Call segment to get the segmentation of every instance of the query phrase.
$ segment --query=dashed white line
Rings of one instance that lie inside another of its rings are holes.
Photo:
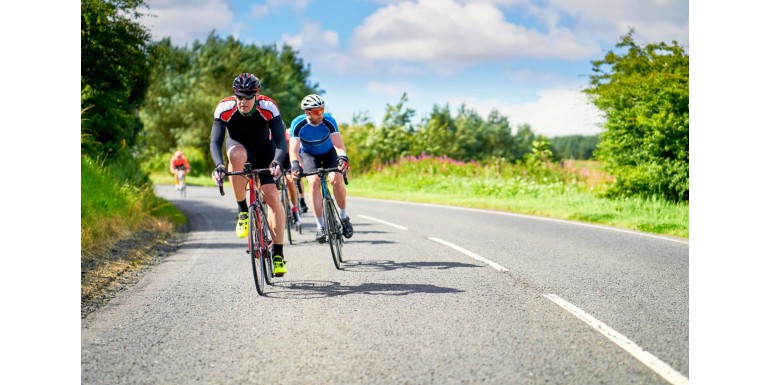
[[[544,294],[544,296],[582,320],[605,336],[669,382],[674,385],[685,385],[689,384],[689,379],[642,348],[615,330],[590,315],[579,308],[566,301],[555,294]]]
[[[480,256],[470,251],[460,247],[451,243],[438,238],[429,237],[429,239],[447,246],[463,253],[469,256],[482,262],[487,264],[497,270],[503,272],[508,271],[508,269],[498,264]]]
[[[378,219],[368,216],[359,214],[358,216],[366,219],[381,223],[401,230],[407,230],[407,228],[403,226],[392,223],[382,220]]]
[[[670,383],[674,385],[689,385],[689,379],[650,353],[645,350],[629,339],[607,325],[593,317],[579,308],[564,300],[555,294],[544,294],[544,296],[558,305],[571,313],[605,336]],[[508,271],[508,269],[479,255],[454,244],[438,238],[430,237],[428,239],[447,246],[486,264],[495,269],[502,272]],[[406,227],[364,215],[357,215],[364,218],[403,230],[407,230]]]

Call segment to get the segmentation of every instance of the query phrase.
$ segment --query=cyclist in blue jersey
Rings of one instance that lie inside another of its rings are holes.
[[[248,160],[254,169],[270,168],[272,175],[259,175],[262,190],[268,207],[268,220],[273,239],[274,271],[277,276],[282,276],[287,272],[284,261],[283,241],[286,219],[274,178],[282,173],[281,165],[286,156],[287,149],[285,126],[276,103],[270,98],[261,94],[261,81],[251,73],[242,73],[233,80],[233,90],[235,95],[222,99],[215,108],[213,125],[211,130],[210,153],[216,167],[212,174],[214,180],[220,184],[227,168],[224,164],[221,148],[225,143],[230,171],[240,171]],[[238,237],[243,238],[247,236],[249,227],[248,206],[246,199],[246,179],[239,176],[230,178],[239,212],[235,231]],[[224,133],[228,133],[226,143]]]
[[[320,168],[328,168],[336,165],[343,172],[349,171],[350,167],[344,144],[335,119],[329,114],[325,112],[325,102],[319,95],[311,94],[303,98],[300,104],[305,113],[293,119],[290,129],[289,154],[293,173],[296,177],[303,171],[312,172]],[[327,242],[324,227],[322,201],[322,195],[320,189],[320,182],[317,175],[307,177],[309,183],[311,208],[316,218],[317,226],[316,240],[320,243]],[[340,215],[343,228],[343,234],[347,239],[353,236],[353,228],[346,211],[346,190],[340,173],[331,173],[330,178],[334,197],[340,210]]]

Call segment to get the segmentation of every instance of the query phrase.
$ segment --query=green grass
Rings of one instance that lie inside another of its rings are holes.
[[[689,204],[674,204],[663,200],[636,198],[611,199],[599,197],[608,178],[597,177],[595,165],[588,163],[567,165],[528,173],[522,168],[511,166],[487,166],[471,163],[465,164],[441,158],[427,158],[403,161],[364,175],[349,178],[348,193],[353,196],[390,199],[488,209],[605,225],[645,232],[685,238],[689,238]]]
[[[81,257],[103,250],[117,240],[128,236],[138,230],[153,228],[164,231],[171,231],[173,227],[186,221],[184,215],[169,202],[155,196],[150,183],[139,183],[123,176],[134,171],[122,169],[123,163],[118,161],[106,166],[84,157],[81,162]]]

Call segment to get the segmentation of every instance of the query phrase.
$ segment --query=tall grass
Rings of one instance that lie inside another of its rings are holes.
[[[595,162],[580,162],[570,161],[559,164],[523,165],[513,165],[499,160],[484,164],[474,162],[464,163],[444,157],[404,157],[396,163],[383,166],[371,172],[352,178],[348,191],[355,196],[393,199],[481,208],[607,225],[647,232],[689,238],[689,205],[672,203],[661,199],[626,198],[622,199],[603,198],[602,193],[607,190],[612,178],[601,172]]]
[[[167,229],[185,220],[183,216],[173,205],[155,196],[149,180],[132,162],[113,161],[107,164],[85,157],[81,157],[81,258],[99,252],[140,229]]]

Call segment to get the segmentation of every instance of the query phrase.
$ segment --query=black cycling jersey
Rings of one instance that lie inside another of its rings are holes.
[[[228,97],[219,102],[215,110],[211,133],[210,152],[215,165],[224,164],[221,148],[224,142],[226,131],[230,138],[240,143],[246,148],[250,160],[254,159],[267,160],[267,164],[253,164],[254,168],[265,168],[269,166],[270,161],[275,160],[282,164],[288,152],[288,147],[285,137],[285,126],[282,120],[276,103],[271,99],[263,95],[259,95],[255,104],[255,111],[247,116],[242,115],[238,110],[235,96]],[[273,154],[264,154],[268,150]]]

